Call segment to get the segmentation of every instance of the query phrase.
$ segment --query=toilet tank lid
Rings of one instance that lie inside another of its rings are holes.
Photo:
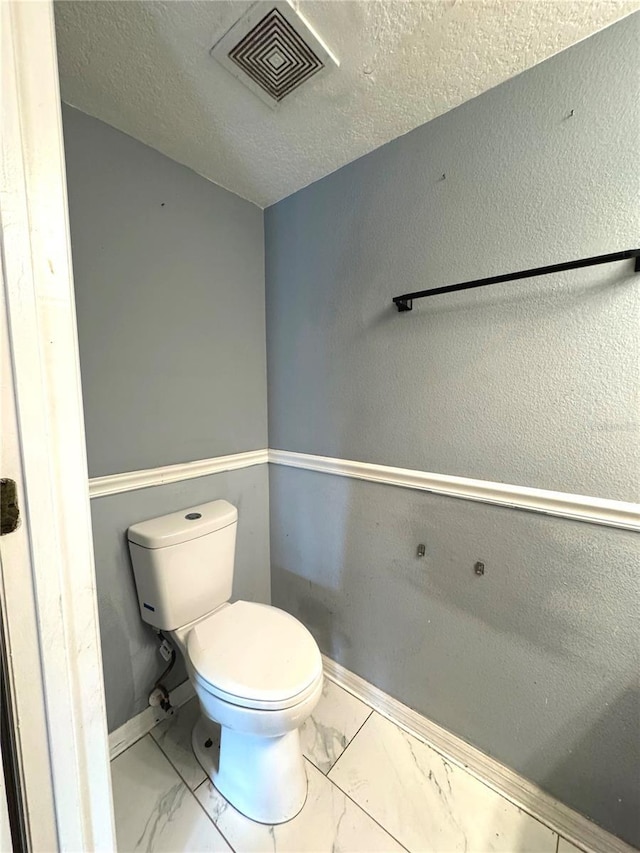
[[[128,528],[128,541],[149,549],[156,549],[175,545],[198,538],[228,526],[236,522],[238,515],[236,507],[224,500],[217,500],[135,524]]]

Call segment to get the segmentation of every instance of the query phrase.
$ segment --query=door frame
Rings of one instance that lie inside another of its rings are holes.
[[[88,486],[88,479],[68,222],[66,180],[52,0],[0,3],[2,86],[2,183],[0,187],[0,260],[3,284],[0,304],[2,475],[16,481],[22,522],[15,531],[0,537],[0,595],[2,631],[15,755],[26,829],[26,846],[32,850],[116,850]]]

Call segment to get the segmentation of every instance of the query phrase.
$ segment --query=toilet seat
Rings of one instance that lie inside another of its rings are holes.
[[[305,690],[292,697],[288,697],[279,701],[271,702],[252,698],[233,695],[219,689],[203,678],[194,669],[192,676],[195,683],[202,686],[204,690],[212,696],[230,705],[252,711],[285,711],[303,703],[316,692],[318,684],[322,682],[322,674],[315,678]]]
[[[317,689],[318,681],[322,679],[322,659],[317,645],[312,635],[295,617],[275,607],[249,602],[239,601],[217,610],[194,625],[186,639],[186,650],[195,678],[205,690],[227,703],[249,708],[268,710],[282,710],[303,702]]]

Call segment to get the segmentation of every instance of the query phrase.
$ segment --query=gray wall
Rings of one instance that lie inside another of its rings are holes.
[[[272,602],[295,614],[308,626],[327,655],[534,781],[563,801],[637,844],[640,748],[638,741],[638,602],[640,598],[637,534],[386,486],[272,465],[270,472]],[[485,576],[476,578],[472,567],[477,559],[485,561]],[[416,558],[417,543],[426,543],[426,558]]]
[[[269,208],[265,220],[270,447],[627,500],[638,499],[640,406],[636,392],[640,351],[640,282],[629,263],[427,299],[402,316],[389,306],[392,296],[407,291],[638,246],[640,141],[637,113],[640,15],[635,15]],[[274,466],[270,476],[272,598],[309,624],[325,653],[503,761],[614,832],[640,844],[640,827],[633,809],[639,798],[636,673],[638,665],[638,539],[629,533]],[[471,570],[476,559],[485,559],[488,574],[479,580]],[[414,558],[419,541],[428,547],[425,561]]]
[[[417,301],[411,314],[397,314],[390,300],[399,293],[634,247],[640,236],[639,126],[637,113],[640,15],[635,15],[359,160],[268,209],[265,220],[268,304],[269,438],[271,447],[619,499],[639,499],[640,403],[638,396],[640,290],[631,262]]]
[[[81,367],[90,476],[95,477],[267,447],[263,213],[258,208],[95,119],[64,106],[63,117]],[[99,609],[109,729],[113,730],[146,707],[149,690],[164,666],[152,631],[140,621],[124,531],[132,523],[222,496],[239,506],[239,520],[234,597],[269,602],[269,545],[267,468],[263,466],[227,474],[92,500]],[[170,679],[170,687],[187,677],[181,662]]]
[[[263,215],[260,209],[118,131],[67,106],[63,111],[73,260],[90,477],[104,475],[267,447],[267,434]]]

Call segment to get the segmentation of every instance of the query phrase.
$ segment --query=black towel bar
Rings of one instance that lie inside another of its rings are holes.
[[[542,267],[445,286],[401,295],[393,298],[393,302],[400,312],[411,311],[413,300],[434,295],[468,289],[509,281],[571,270],[595,265],[620,261],[635,258],[635,272],[640,272],[640,248],[604,255],[603,255]]]

